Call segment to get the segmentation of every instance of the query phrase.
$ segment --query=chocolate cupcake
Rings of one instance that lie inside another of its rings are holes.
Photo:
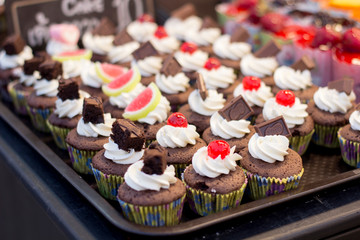
[[[174,52],[178,49],[180,45],[180,41],[178,41],[175,37],[171,36],[169,36],[167,32],[163,26],[158,26],[156,30],[152,36],[150,37],[150,41],[155,48],[161,55],[165,57],[170,54]]]

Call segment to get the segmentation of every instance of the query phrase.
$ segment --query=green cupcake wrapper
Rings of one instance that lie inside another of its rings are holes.
[[[315,144],[326,147],[331,148],[338,148],[339,146],[339,141],[337,135],[338,129],[339,131],[340,126],[325,126],[315,123],[314,130],[315,128],[315,132],[313,135],[312,140]]]
[[[183,181],[186,186],[187,198],[190,208],[196,213],[202,216],[206,216],[210,214],[226,210],[240,205],[243,196],[248,182],[247,178],[245,176],[245,181],[239,190],[236,190],[227,194],[213,194],[207,193],[201,190],[195,189],[186,184],[183,177]]]
[[[356,168],[360,168],[360,143],[354,141],[348,140],[344,138],[340,135],[341,127],[338,132],[338,136],[341,152],[342,158],[345,163],[351,166]]]
[[[15,89],[14,86],[19,81],[15,81],[8,84],[8,91],[12,100],[14,107],[16,112],[23,115],[27,115],[28,113],[26,109],[27,104],[26,99],[24,93],[24,91],[20,91]]]
[[[119,199],[118,200],[125,218],[132,222],[143,225],[156,227],[159,226],[171,226],[175,225],[179,223],[181,218],[186,195],[182,196],[182,197],[168,204],[159,205],[155,206],[148,206],[134,205],[123,201]]]
[[[278,178],[270,177],[263,177],[256,174],[251,173],[247,170],[243,169],[249,181],[250,197],[255,200],[260,199],[286,191],[297,188],[300,182],[302,176],[304,172],[304,167],[299,174],[282,179]]]
[[[94,168],[92,164],[90,164],[98,187],[98,189],[101,195],[106,198],[112,200],[117,200],[117,198],[116,198],[119,186],[124,182],[124,178],[120,176],[115,175],[111,175],[105,174],[99,170]]]
[[[99,151],[84,150],[80,150],[75,148],[67,143],[66,144],[69,153],[71,162],[73,167],[76,172],[83,174],[93,174],[91,164],[93,156]]]
[[[63,128],[53,125],[47,120],[46,119],[46,123],[53,137],[54,141],[59,148],[63,150],[65,150],[67,149],[66,142],[65,140],[67,135],[72,129],[68,128]]]
[[[39,131],[47,133],[50,132],[50,131],[46,123],[46,121],[53,111],[53,108],[39,109],[41,108],[33,108],[28,105],[26,105],[26,107],[28,114],[35,129],[39,130]]]
[[[289,139],[290,141],[290,148],[295,151],[300,155],[303,155],[306,151],[308,147],[313,135],[315,131],[316,130],[312,130],[310,133],[304,136],[293,136]]]

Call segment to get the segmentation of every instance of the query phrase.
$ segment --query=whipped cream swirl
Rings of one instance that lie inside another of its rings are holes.
[[[160,70],[162,66],[162,61],[161,57],[154,56],[150,56],[138,61],[133,60],[132,63],[132,67],[136,66],[138,68],[141,75],[141,76],[148,77],[157,74]]]
[[[205,28],[198,31],[187,31],[185,34],[185,40],[189,42],[192,42],[198,45],[199,46],[208,46],[214,43],[217,38],[221,35],[221,30],[218,28]]]
[[[127,31],[132,38],[141,43],[144,42],[148,41],[152,35],[153,35],[157,28],[157,24],[152,22],[141,22],[136,20],[136,21],[131,22],[127,27]]]
[[[348,95],[344,92],[338,92],[337,90],[333,89],[328,89],[328,87],[320,87],[315,93],[313,98],[314,98],[315,105],[320,109],[331,113],[339,112],[343,114],[345,114],[352,106],[352,101],[355,101],[356,96],[355,95],[353,91]]]
[[[200,137],[200,136],[196,131],[196,126],[192,125],[189,124],[186,128],[182,127],[175,127],[170,125],[166,125],[160,128],[157,133],[156,138],[160,145],[164,147],[175,148],[179,148],[184,147],[189,144],[194,145],[196,144],[196,139]]]
[[[133,57],[132,53],[141,46],[140,45],[137,41],[133,41],[122,45],[116,46],[115,46],[109,51],[108,56],[111,63],[116,63],[121,62],[119,63],[131,62],[133,59]]]
[[[150,41],[155,48],[155,49],[161,53],[171,53],[178,49],[180,45],[180,43],[176,38],[171,36],[165,37],[160,39],[154,36],[152,36],[150,40]]]
[[[91,62],[89,62],[89,64],[83,67],[82,71],[80,77],[81,75],[82,82],[86,85],[95,88],[99,88],[102,86],[103,82],[101,78],[97,75],[95,68],[95,63]]]
[[[51,80],[43,79],[39,79],[41,80],[37,80],[34,85],[34,89],[36,93],[37,96],[41,96],[54,97],[57,95],[58,91],[59,82],[58,79]]]
[[[207,116],[210,116],[219,110],[223,108],[226,100],[223,98],[223,94],[219,93],[218,94],[216,90],[209,89],[208,92],[208,96],[204,101],[201,97],[198,90],[197,89],[190,93],[188,100],[189,105],[192,111],[193,111],[199,114]]]
[[[170,104],[168,100],[164,97],[162,95],[159,103],[154,110],[149,113],[146,117],[137,120],[141,123],[146,123],[150,125],[154,125],[157,122],[162,123],[160,122],[164,122],[167,118],[168,114],[170,111]]]
[[[290,107],[291,106],[285,106],[281,105],[276,102],[275,98],[268,99],[265,104],[263,110],[263,116],[266,121],[274,118],[279,116],[283,116],[288,127],[291,128],[295,127],[297,125],[302,125],[305,121],[305,119],[308,115],[307,111],[306,113],[307,104],[302,104],[299,98],[298,99],[296,96],[294,105]]]
[[[19,82],[24,85],[28,87],[34,85],[39,78],[40,80],[40,75],[39,71],[34,71],[34,73],[30,75],[26,75],[21,69],[18,74],[19,78]]]
[[[278,68],[277,68],[274,73],[274,79],[276,86],[277,86],[282,89],[299,90],[306,89],[306,88],[311,86],[312,85],[312,81],[311,74],[309,70],[299,71],[301,70],[294,70],[294,69],[287,66],[282,66]]]
[[[257,58],[254,55],[250,54],[246,54],[242,59],[240,63],[240,68],[243,75],[248,76],[254,76],[262,78],[263,77],[272,75],[272,74],[278,66],[278,63],[275,57]]]
[[[208,53],[198,50],[197,50],[191,54],[185,52],[185,53],[181,51],[177,51],[174,55],[177,61],[179,62],[183,69],[182,70],[186,72],[196,71],[203,67],[208,58]]]
[[[60,119],[61,118],[65,117],[69,118],[72,118],[78,115],[82,115],[83,104],[84,98],[86,98],[90,97],[90,94],[81,90],[79,90],[80,99],[66,99],[64,102],[62,99],[58,98],[55,103],[55,108],[54,113],[58,115]]]
[[[117,96],[110,96],[109,100],[110,104],[119,108],[126,108],[127,105],[136,97],[145,89],[145,86],[140,83],[139,83],[135,86],[134,90],[133,88],[130,92],[123,92]]]
[[[349,122],[352,129],[355,130],[360,131],[360,111],[357,110],[355,111],[350,115]]]
[[[80,119],[77,125],[77,133],[82,136],[89,137],[94,137],[103,136],[108,137],[110,136],[113,122],[117,119],[113,118],[112,118],[110,113],[105,113],[104,116],[104,123],[94,124],[90,122],[86,123],[84,122],[83,117]]]
[[[94,53],[102,55],[107,55],[110,50],[112,49],[113,45],[112,43],[114,39],[114,35],[102,36],[98,35],[94,35],[90,32],[87,32],[83,35],[82,40],[83,44],[86,49],[91,49]]]
[[[46,51],[47,53],[52,56],[59,54],[63,52],[69,51],[73,51],[78,49],[78,46],[75,44],[67,44],[63,42],[60,42],[53,39],[50,39],[48,43],[47,42]]]
[[[178,73],[174,76],[166,76],[160,73],[156,74],[155,81],[156,84],[162,92],[169,94],[176,94],[181,92],[185,92],[188,87],[189,89],[190,84],[189,83],[190,79],[182,72],[181,72],[179,73]]]
[[[7,55],[4,49],[0,53],[0,69],[9,69],[18,67],[23,65],[25,61],[30,59],[33,58],[32,50],[29,46],[25,46],[23,50],[23,51],[16,55]]]
[[[202,68],[197,72],[201,73],[204,79],[206,86],[207,89],[228,88],[231,84],[233,84],[236,78],[236,76],[233,69],[228,67],[222,66],[221,65],[218,69],[214,69],[210,70],[210,71],[204,68]]]
[[[192,164],[195,170],[199,175],[204,176],[211,178],[215,178],[222,174],[229,174],[230,171],[235,171],[237,166],[236,161],[243,159],[238,153],[234,153],[236,147],[234,145],[230,150],[230,154],[223,159],[222,160],[220,155],[215,159],[208,156],[207,147],[203,147],[197,150],[192,159]]]
[[[250,126],[250,121],[244,120],[244,119],[227,121],[227,120],[222,117],[217,111],[216,113],[215,113],[211,116],[210,121],[210,125],[211,131],[213,135],[218,136],[224,139],[239,138],[243,138],[246,134],[250,133],[249,124]]]
[[[153,190],[158,191],[162,188],[167,190],[170,186],[170,184],[176,183],[177,179],[175,176],[175,169],[173,165],[168,165],[163,174],[159,175],[155,174],[150,175],[143,172],[141,170],[144,165],[143,159],[132,164],[128,169],[125,174],[124,178],[127,185],[131,188],[137,191],[149,190]]]
[[[113,161],[114,163],[119,164],[132,164],[136,162],[142,158],[144,153],[144,150],[138,151],[133,150],[135,149],[131,149],[128,151],[126,151],[122,149],[119,149],[118,145],[109,137],[109,142],[105,144],[104,145],[105,152],[104,153],[105,158],[106,158]]]
[[[89,66],[91,61],[83,59],[81,60],[70,60],[62,62],[63,72],[64,78],[70,78],[80,76],[83,69]]]
[[[251,46],[249,43],[243,42],[230,42],[230,35],[225,35],[221,36],[217,39],[216,40],[213,45],[213,50],[215,54],[221,58],[225,59],[229,59],[237,61],[247,54],[251,53]]]
[[[201,27],[202,23],[202,19],[197,16],[191,16],[183,20],[178,18],[171,17],[167,19],[164,26],[168,34],[175,37],[180,40],[184,40],[185,38],[185,33],[189,31],[198,31]]]
[[[256,106],[263,107],[266,101],[274,96],[273,95],[273,94],[270,87],[265,85],[262,81],[260,84],[260,86],[258,89],[248,90],[244,89],[243,85],[242,83],[237,86],[233,93],[234,97],[236,97],[240,95],[242,95],[249,105],[250,106]]]
[[[289,154],[287,151],[289,147],[289,139],[282,135],[270,135],[262,137],[255,133],[250,139],[248,146],[248,149],[252,157],[262,160],[268,163],[273,163],[277,161],[284,161],[285,156]]]

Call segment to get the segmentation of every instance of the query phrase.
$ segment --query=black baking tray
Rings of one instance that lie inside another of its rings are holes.
[[[293,190],[259,200],[253,201],[249,200],[245,196],[241,205],[235,208],[218,213],[203,217],[195,215],[185,203],[183,216],[180,224],[170,227],[148,227],[132,223],[128,221],[122,216],[120,208],[117,202],[107,200],[98,193],[94,178],[90,176],[79,175],[71,167],[68,153],[57,148],[50,134],[44,134],[32,129],[29,118],[17,115],[12,112],[12,105],[0,103],[0,116],[6,122],[55,169],[110,222],[120,229],[133,233],[152,236],[166,236],[177,235],[192,232],[222,222],[243,216],[289,201],[350,181],[360,178],[360,169],[354,169],[345,164],[342,160],[339,149],[327,149],[310,144],[308,151],[303,157],[305,171],[298,188]]]

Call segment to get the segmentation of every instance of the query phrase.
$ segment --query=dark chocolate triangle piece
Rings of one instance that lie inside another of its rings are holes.
[[[42,78],[44,78],[48,80],[52,80],[56,79],[61,76],[63,75],[62,63],[57,61],[51,60],[47,60],[40,64],[39,69],[40,74]]]
[[[328,83],[328,88],[331,89],[335,89],[339,92],[344,92],[348,95],[350,94],[353,88],[353,86],[354,80],[351,78],[345,78],[341,80],[332,81]]]
[[[143,44],[136,50],[132,53],[133,57],[138,61],[150,56],[155,56],[160,54],[158,52],[150,42],[151,41],[148,41]]]
[[[191,16],[196,15],[196,10],[195,5],[191,3],[188,3],[171,12],[171,17],[175,18],[179,18],[179,19],[183,20]]]
[[[74,99],[78,99],[80,98],[79,91],[79,86],[76,80],[69,78],[71,79],[61,79],[59,80],[58,95],[57,93],[58,98],[59,98],[64,101],[68,99],[70,100]]]
[[[98,25],[92,30],[92,34],[95,35],[106,36],[110,35],[114,35],[116,32],[116,27],[114,23],[108,18],[107,17],[103,17]]]
[[[254,56],[258,58],[272,57],[277,55],[281,50],[281,46],[273,40],[271,40],[267,42],[267,43],[254,53]]]
[[[165,75],[166,76],[174,76],[179,73],[182,72],[182,68],[181,66],[173,55],[169,55],[163,62],[162,68],[160,69],[160,73]]]
[[[247,42],[250,37],[250,35],[246,29],[241,26],[238,26],[233,32],[230,38],[230,42]]]
[[[163,174],[167,166],[166,157],[167,153],[166,149],[161,146],[155,142],[150,145],[148,149],[145,150],[144,157],[144,165],[141,170],[143,172],[150,175],[155,174],[159,175]]]
[[[242,96],[243,95],[239,95],[239,96],[233,99],[220,110],[218,112],[220,115],[228,121],[235,120],[246,119],[250,116],[254,114],[253,110],[248,104]]]
[[[303,71],[307,69],[308,70],[313,70],[311,69],[315,68],[315,63],[311,58],[306,55],[303,56],[303,57],[294,63],[291,67],[292,68],[295,70],[298,70]]]
[[[219,26],[215,20],[211,17],[209,16],[205,16],[203,20],[203,21],[202,25],[200,29],[213,28],[219,28]]]
[[[203,78],[202,74],[198,73],[196,73],[196,86],[202,99],[205,101],[206,97],[207,99],[208,93],[208,92],[206,88],[205,82]]]
[[[125,27],[124,29],[115,36],[113,43],[116,47],[117,46],[123,45],[130,42],[134,41],[134,40],[128,33]]]
[[[287,125],[282,115],[278,117],[274,118],[265,122],[258,124],[254,126],[255,130],[258,134],[259,136],[276,135],[282,135],[287,137],[291,137],[291,133],[287,126]]]
[[[89,123],[90,122],[94,124],[104,123],[104,114],[103,110],[102,101],[100,97],[89,97],[91,98],[86,98],[84,99],[82,116],[83,116],[83,120],[85,123]]]
[[[26,44],[25,43],[25,42],[19,34],[14,34],[9,36],[8,36],[3,43],[3,47],[7,55],[14,55],[18,54],[23,51],[24,48]]]
[[[112,133],[110,136],[114,142],[118,145],[118,148],[123,150],[125,151],[129,151],[130,149],[134,149],[136,151],[141,151],[144,145],[145,141],[145,137],[144,133],[141,128],[140,128],[136,125],[131,120],[125,119],[118,119],[113,123],[112,128]]]

